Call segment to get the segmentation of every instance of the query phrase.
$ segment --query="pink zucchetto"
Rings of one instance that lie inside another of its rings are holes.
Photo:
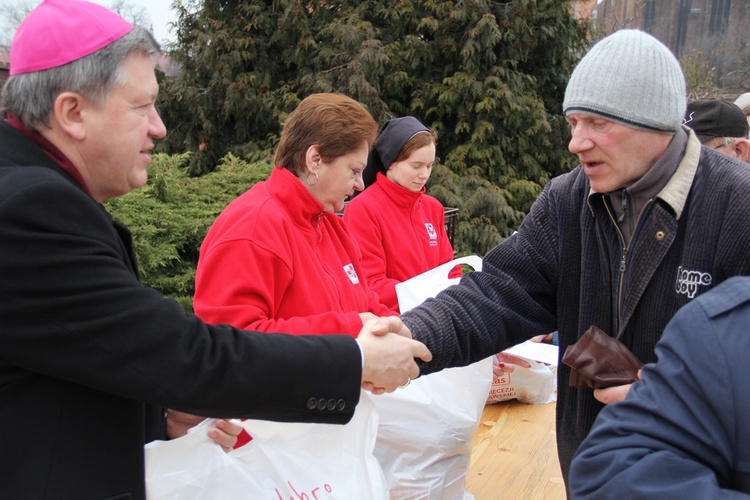
[[[27,15],[15,33],[10,49],[10,75],[16,75],[55,68],[84,57],[93,53],[132,31],[133,26],[118,15],[102,6],[82,0],[45,0]]]

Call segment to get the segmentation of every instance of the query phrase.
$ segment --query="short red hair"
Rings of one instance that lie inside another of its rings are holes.
[[[317,145],[322,160],[327,163],[356,150],[365,142],[371,148],[376,138],[378,129],[377,124],[368,111],[358,102],[344,95],[331,93],[311,94],[304,99],[284,122],[274,161],[275,166],[289,169],[299,177],[305,170],[305,156],[310,146]]]

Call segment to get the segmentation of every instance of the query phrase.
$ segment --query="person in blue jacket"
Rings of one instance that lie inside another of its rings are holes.
[[[634,498],[746,498],[750,491],[750,426],[746,423],[750,410],[750,385],[747,381],[750,358],[750,276],[731,278],[684,306],[667,326],[662,338],[655,348],[658,362],[644,366],[641,381],[633,385],[624,401],[604,408],[573,460],[569,480],[573,497],[577,499]]]

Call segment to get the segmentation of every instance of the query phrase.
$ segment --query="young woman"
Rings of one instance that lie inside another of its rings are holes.
[[[395,285],[453,259],[454,253],[444,225],[444,209],[439,201],[425,193],[425,185],[430,176],[436,153],[436,134],[411,115],[387,121],[383,127],[368,161],[368,169],[377,173],[374,183],[348,203],[343,218],[349,229],[359,243],[362,253],[362,266],[369,285],[378,295],[381,302],[398,314],[399,309]],[[452,277],[460,276],[460,266],[452,271]]]

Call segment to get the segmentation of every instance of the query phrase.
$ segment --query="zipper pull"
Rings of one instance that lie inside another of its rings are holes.
[[[623,189],[622,196],[622,212],[620,216],[618,218],[618,223],[622,223],[626,215],[627,209],[628,209],[627,200],[627,193]]]
[[[321,221],[323,214],[322,212],[317,215],[316,225],[315,223],[316,232],[318,237],[318,242],[316,243],[321,243],[323,236],[321,227]]]
[[[626,259],[628,251],[627,248],[623,248],[623,252],[621,257],[620,266],[620,272],[624,274],[626,267]]]

